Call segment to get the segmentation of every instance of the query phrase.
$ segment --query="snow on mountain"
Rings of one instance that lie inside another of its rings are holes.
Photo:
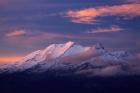
[[[34,66],[41,62],[46,60],[46,61],[57,58],[58,57],[59,57],[65,53],[65,51],[66,51],[75,43],[73,42],[68,42],[64,44],[52,44],[43,50],[38,50],[34,52],[29,54],[30,55],[25,56],[24,58],[19,61],[12,64],[5,64],[5,65],[0,67],[0,69],[2,69],[4,71],[9,71],[7,70],[11,71],[18,71],[16,70],[20,71],[30,68],[33,66]],[[10,67],[10,70],[9,69]]]
[[[86,47],[79,45],[78,45],[73,42],[69,41],[69,42],[62,44],[52,44],[47,47],[43,50],[38,50],[32,53],[31,53],[19,61],[14,63],[8,64],[7,64],[0,66],[0,72],[11,72],[20,71],[24,71],[28,69],[36,68],[36,71],[41,72],[51,68],[52,69],[68,69],[73,68],[75,69],[80,67],[95,67],[97,63],[97,61],[101,60],[104,61],[120,61],[127,59],[127,58],[129,55],[127,52],[123,51],[118,51],[110,52],[104,49],[105,48],[101,45],[103,44],[97,44],[90,47]],[[82,66],[85,65],[87,66]],[[96,61],[96,63],[94,62]],[[94,64],[95,63],[95,66]]]
[[[68,42],[64,44],[53,44],[49,46],[44,50],[43,50],[41,55],[44,56],[48,55],[49,56],[53,59],[54,58],[60,57],[62,55],[70,48],[74,45],[74,42],[70,42],[72,41]]]
[[[77,54],[88,50],[90,47],[85,47],[78,45],[74,45],[66,51],[63,56],[67,56]]]

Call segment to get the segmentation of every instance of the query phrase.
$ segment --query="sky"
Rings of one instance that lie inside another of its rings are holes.
[[[140,52],[140,13],[140,0],[0,0],[0,62],[13,62],[20,59],[31,52],[36,51],[34,50],[42,49],[53,43],[63,43],[69,41],[73,41],[77,43],[77,44],[81,44],[87,46],[92,45],[96,43],[102,43],[106,48],[115,49],[121,50],[121,49],[125,50],[129,50],[133,52]]]

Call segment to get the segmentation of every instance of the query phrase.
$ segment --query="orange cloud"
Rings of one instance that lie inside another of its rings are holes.
[[[0,57],[0,63],[4,63],[15,62],[21,59],[22,58],[24,57],[22,56],[15,56],[13,57]]]
[[[123,30],[123,29],[117,26],[113,26],[109,28],[99,28],[88,31],[87,33],[98,33],[111,32],[119,32]]]
[[[5,35],[8,37],[13,37],[22,36],[26,34],[26,31],[24,30],[15,30],[17,31],[10,32]]]
[[[122,5],[107,6],[103,7],[90,8],[74,11],[69,11],[67,12],[65,17],[70,17],[72,20],[72,22],[79,23],[93,23],[97,21],[96,17],[97,18],[99,16],[114,16],[112,15],[120,16],[129,17],[134,18],[132,17],[140,16],[140,4],[124,4]]]

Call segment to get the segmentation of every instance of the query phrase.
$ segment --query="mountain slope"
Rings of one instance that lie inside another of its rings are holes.
[[[89,47],[89,46],[87,47],[75,44],[75,43],[70,41],[63,44],[52,44],[47,47],[43,50],[38,50],[32,53],[31,53],[19,61],[11,64],[7,64],[0,66],[0,71],[1,73],[8,72],[8,73],[25,71],[30,69],[33,72],[43,72],[51,69],[55,70],[53,69],[71,70],[69,69],[76,70],[80,70],[84,68],[84,70],[104,66],[104,65],[109,63],[114,64],[127,61],[130,57],[130,55],[125,51],[115,51],[111,52],[107,50],[106,51],[102,45],[103,44],[97,44]]]

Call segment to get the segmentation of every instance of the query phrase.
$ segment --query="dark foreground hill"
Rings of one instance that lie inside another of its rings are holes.
[[[14,74],[0,75],[0,93],[140,93],[140,76],[124,76],[106,77],[93,77],[75,76],[58,76],[45,73],[41,74],[18,73],[14,73]]]

